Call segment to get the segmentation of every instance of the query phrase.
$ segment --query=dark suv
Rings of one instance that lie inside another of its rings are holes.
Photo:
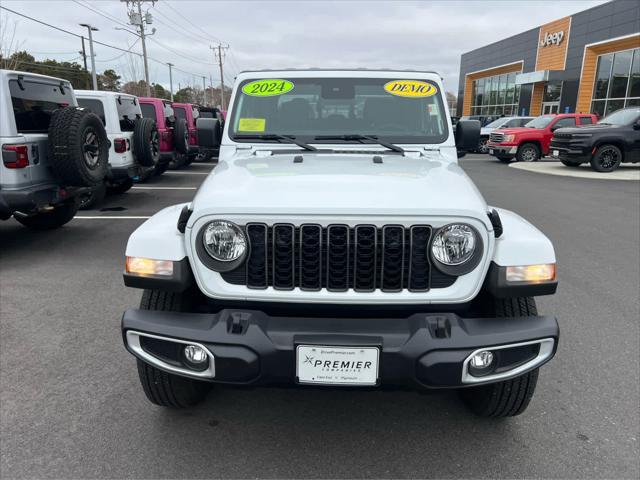
[[[640,107],[629,107],[610,114],[594,125],[588,125],[576,128],[562,128],[555,131],[550,146],[550,152],[553,157],[558,158],[565,166],[576,167],[589,161],[593,169],[599,172],[610,172],[616,169],[622,162],[640,163]]]

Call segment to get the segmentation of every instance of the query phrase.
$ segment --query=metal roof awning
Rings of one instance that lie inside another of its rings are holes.
[[[535,83],[549,81],[549,70],[542,70],[540,71],[536,71],[518,74],[515,79],[515,84],[518,85],[530,84]]]

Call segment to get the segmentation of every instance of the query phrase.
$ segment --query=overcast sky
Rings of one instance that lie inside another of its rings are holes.
[[[214,1],[158,0],[152,8],[150,1],[145,5],[154,16],[153,26],[158,30],[148,43],[150,77],[152,82],[169,85],[168,67],[163,63],[172,62],[179,69],[197,76],[174,70],[174,89],[189,83],[202,86],[202,75],[213,75],[214,85],[219,83],[219,73],[209,46],[221,41],[230,46],[225,62],[225,81],[230,82],[238,71],[246,69],[292,67],[381,67],[437,70],[444,78],[446,90],[457,92],[460,55],[465,52],[532,28],[555,19],[601,4],[605,0],[407,2],[395,1],[254,1]],[[99,29],[94,35],[94,39],[126,49],[136,40],[135,35],[114,29],[123,26],[115,22],[128,23],[127,5],[114,0],[16,1],[2,0],[1,5],[78,34],[87,34],[78,23],[90,23]],[[79,60],[80,39],[2,11],[4,38],[17,20],[16,40],[20,47],[34,54],[38,59]],[[97,71],[113,68],[126,80],[143,77],[142,60],[100,45],[96,49]],[[141,53],[139,42],[132,49]]]

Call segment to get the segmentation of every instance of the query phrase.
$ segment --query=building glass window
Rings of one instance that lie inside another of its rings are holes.
[[[511,73],[482,78],[472,82],[472,96],[471,115],[516,115],[518,111],[519,95],[520,91],[519,86],[515,85],[516,72]]]
[[[601,116],[606,115],[624,107],[638,105],[640,101],[640,47],[633,50],[627,50],[599,56],[598,61],[591,108],[591,112]]]

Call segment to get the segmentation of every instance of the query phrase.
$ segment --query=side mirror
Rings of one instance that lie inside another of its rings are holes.
[[[461,120],[456,124],[455,137],[456,148],[458,152],[458,158],[461,158],[467,151],[471,151],[477,148],[480,139],[481,125],[479,120]]]

